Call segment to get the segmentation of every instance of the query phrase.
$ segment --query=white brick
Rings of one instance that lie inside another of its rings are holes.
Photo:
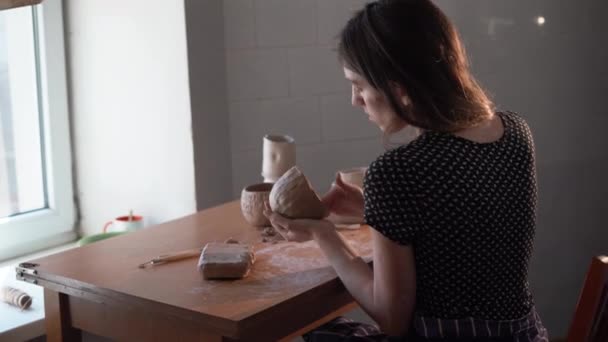
[[[345,142],[317,144],[306,146],[298,146],[298,164],[317,192],[322,193],[326,192],[333,181],[338,170],[355,167],[363,166],[367,166],[378,156],[384,151],[381,140],[382,139],[373,139]]]
[[[357,10],[362,8],[366,2],[365,0],[317,0],[318,20],[318,42],[321,44],[337,45],[337,37],[340,32],[347,22],[354,14]]]
[[[232,169],[233,191],[233,198],[240,198],[241,190],[246,186],[263,182],[263,177],[261,176],[262,166],[262,148],[257,149],[249,149],[251,150],[237,152],[232,154]]]
[[[321,141],[320,132],[320,117],[318,99],[310,96],[310,98],[266,100],[239,102],[232,102],[229,107],[231,122],[231,129],[232,147],[234,151],[261,147],[264,134],[286,134],[291,136],[296,140],[296,144],[311,143],[317,143]]]
[[[251,99],[280,97],[288,95],[288,78],[287,55],[286,50],[276,49],[271,49],[267,50],[236,50],[228,51],[227,56],[227,78],[228,94],[229,100]]]
[[[351,93],[340,94],[324,96],[321,97],[322,133],[322,137],[323,141],[335,141],[377,137],[381,135],[381,132],[377,126],[368,120],[368,116],[362,109],[351,105]]]
[[[257,42],[259,46],[291,46],[310,45],[316,43],[316,35],[315,0],[256,0],[255,3]]]
[[[225,44],[226,48],[249,48],[255,46],[255,26],[253,0],[223,0],[224,20]]]
[[[350,87],[349,83],[345,80],[342,67],[338,61],[336,51],[329,47],[307,47],[303,48],[295,48],[289,50],[289,91],[292,96],[297,96],[313,94],[316,95],[348,91]]]

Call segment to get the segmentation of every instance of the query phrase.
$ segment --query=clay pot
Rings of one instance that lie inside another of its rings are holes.
[[[275,184],[269,196],[269,202],[272,210],[284,216],[291,218],[296,218],[323,219],[327,214],[326,209],[319,198],[310,185],[309,181],[299,169],[294,166],[279,178]]]
[[[241,193],[241,211],[246,221],[250,224],[257,227],[269,226],[270,224],[269,220],[263,215],[264,206],[264,202],[268,201],[270,193],[273,187],[273,183],[260,183],[245,187]]]

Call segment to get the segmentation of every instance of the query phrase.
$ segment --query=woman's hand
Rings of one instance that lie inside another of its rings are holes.
[[[362,190],[359,188],[350,184],[345,183],[338,172],[335,182],[327,193],[321,199],[326,208],[331,212],[340,215],[347,216],[351,216],[363,218],[364,206],[364,199]]]
[[[264,215],[270,220],[271,224],[280,235],[288,241],[303,242],[311,240],[317,236],[335,229],[335,226],[330,222],[325,220],[303,219],[290,219],[272,211],[267,202],[265,204]]]

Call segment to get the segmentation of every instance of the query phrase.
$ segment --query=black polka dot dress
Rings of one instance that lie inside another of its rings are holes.
[[[427,131],[409,144],[386,152],[370,165],[364,183],[365,207],[365,221],[384,236],[400,244],[413,246],[415,255],[417,287],[415,315],[424,319],[449,319],[514,320],[528,315],[534,306],[527,280],[528,267],[534,239],[537,198],[537,190],[533,142],[529,128],[523,119],[514,113],[498,113],[504,124],[504,134],[500,139],[491,143],[477,143],[449,134]]]

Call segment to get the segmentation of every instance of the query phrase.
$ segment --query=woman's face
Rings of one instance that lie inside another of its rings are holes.
[[[384,132],[390,133],[405,127],[407,125],[397,115],[391,107],[385,95],[373,87],[359,74],[345,67],[344,68],[345,78],[351,82],[352,94],[352,106],[361,107],[368,116],[369,120],[375,124]]]

